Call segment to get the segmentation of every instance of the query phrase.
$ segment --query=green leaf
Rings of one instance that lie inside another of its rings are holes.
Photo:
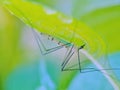
[[[43,3],[38,3],[31,1],[29,2],[25,0],[6,0],[3,2],[6,8],[7,7],[10,11],[12,13],[18,17],[33,28],[37,29],[38,31],[52,36],[56,38],[61,39],[68,42],[72,41],[72,43],[74,43],[76,47],[78,47],[83,44],[86,43],[88,47],[84,48],[91,54],[92,57],[94,53],[95,54],[98,56],[104,55],[105,53],[105,49],[106,47],[104,41],[101,39],[105,37],[106,40],[110,40],[112,39],[105,34],[103,33],[108,33],[108,30],[102,31],[102,32],[98,30],[102,29],[104,28],[100,28],[99,24],[95,24],[97,23],[92,21],[95,19],[91,19],[92,17],[95,18],[97,14],[98,15],[105,14],[103,13],[104,9],[100,9],[100,14],[98,14],[98,12],[94,14],[88,14],[92,12],[88,12],[81,16],[80,21],[77,20],[73,18],[75,16],[78,20],[79,14],[74,13],[74,12],[77,12],[78,8],[76,11],[73,11],[73,15],[73,17],[69,17],[59,12],[52,10],[47,6],[42,4]],[[62,87],[63,88],[68,87],[69,84],[73,77],[75,73],[73,72],[69,75],[65,73],[62,75],[61,76],[60,81],[64,83],[58,83],[58,89]],[[109,51],[111,52],[114,51],[118,51],[118,45],[117,48],[113,48]],[[95,30],[94,31],[89,28],[88,27],[88,26]],[[102,17],[101,17],[100,20],[104,18]],[[119,9],[118,7],[117,11],[117,13]],[[110,9],[108,10],[104,12],[106,12],[110,10]],[[73,34],[75,34],[73,39]],[[101,37],[98,35],[99,33],[101,36]],[[113,46],[114,44],[110,45]],[[95,33],[98,32],[98,34]],[[63,80],[67,79],[66,80],[66,81]],[[51,3],[50,5],[52,6]],[[116,8],[113,10],[114,11]],[[97,20],[96,18],[95,20]],[[84,25],[83,23],[84,21]],[[67,30],[66,28],[67,26]],[[99,27],[100,29],[98,29]],[[80,22],[81,21],[83,22]],[[102,21],[101,22],[102,24]]]
[[[87,45],[86,50],[90,52],[91,54],[97,52],[99,50],[98,56],[105,53],[105,45],[101,38],[94,32],[84,24],[80,22],[79,22],[73,18],[69,17],[68,17],[64,15],[59,12],[50,9],[46,6],[43,6],[39,4],[36,4],[24,1],[18,0],[20,1],[13,0],[9,0],[12,2],[6,1],[5,3],[6,7],[10,10],[18,17],[31,26],[39,31],[43,33],[45,33],[59,39],[74,43],[77,46],[75,47],[80,47],[82,45],[86,43]],[[74,38],[73,36],[74,34]],[[88,48],[89,46],[89,50]]]
[[[85,0],[85,2],[81,2],[80,0],[76,0],[76,3],[74,7],[73,13],[75,18],[76,18],[85,23],[91,28],[101,36],[105,42],[105,43],[107,46],[107,51],[108,53],[120,51],[120,43],[118,42],[120,37],[119,32],[120,34],[120,24],[119,26],[120,20],[120,1],[118,0],[91,0],[89,3],[89,0]]]

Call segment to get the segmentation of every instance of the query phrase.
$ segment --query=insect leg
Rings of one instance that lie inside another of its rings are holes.
[[[81,71],[81,62],[80,64],[81,60],[80,62],[80,56],[79,49],[77,50],[78,56],[78,62],[80,73]]]
[[[64,59],[61,65],[62,67],[66,61],[66,60],[71,54],[73,48],[73,44],[66,54]]]
[[[78,62],[80,73],[81,71],[81,66],[80,55],[80,51],[79,53],[80,49],[83,49],[85,45],[86,44],[82,45],[80,48],[79,47],[77,51],[78,55]]]
[[[80,70],[81,73],[81,66],[80,61],[81,63],[80,58],[80,52],[79,54],[80,49],[83,49],[85,45],[86,44],[83,45],[79,48],[77,50],[73,50],[73,45],[70,50],[65,58],[65,59],[62,64],[62,71],[69,71],[76,70]],[[74,69],[71,67],[73,67],[77,64],[73,65],[72,66],[67,68],[68,69],[64,69],[66,65],[70,59],[73,55],[73,53],[74,55],[76,51],[78,62],[77,66],[78,64],[79,68]]]
[[[33,33],[36,38],[36,40],[40,49],[40,50],[43,56],[44,55],[45,55],[53,52],[64,47],[64,46],[68,46],[72,44],[70,43],[68,43],[54,47],[47,49],[44,44],[40,37],[39,33],[38,33],[34,31],[34,33]],[[43,49],[42,50],[42,48],[43,48]]]
[[[48,51],[44,54],[47,54],[55,51],[64,47],[65,46],[70,45],[70,43],[66,43],[66,44],[60,46],[54,47],[50,49],[45,50]]]
[[[71,46],[70,50],[67,55],[65,59],[62,64],[62,69],[61,69],[63,72],[66,65],[69,61],[72,56],[73,56],[74,52],[72,52],[73,48],[73,46]]]

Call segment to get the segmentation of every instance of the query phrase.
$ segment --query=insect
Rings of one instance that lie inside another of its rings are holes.
[[[112,77],[112,75],[111,77],[107,71],[112,70],[119,70],[119,68],[104,68],[103,65],[100,64],[98,59],[104,55],[105,55],[105,44],[101,37],[91,30],[86,26],[82,23],[70,17],[68,17],[54,10],[52,10],[45,6],[43,7],[42,5],[38,4],[36,4],[20,0],[8,0],[8,1],[12,1],[8,3],[5,2],[5,6],[11,10],[13,14],[17,15],[20,19],[34,28],[37,29],[37,32],[32,29],[34,35],[39,46],[41,53],[44,55],[48,54],[57,50],[64,47],[68,48],[68,52],[67,52],[64,60],[61,66],[62,66],[61,69],[63,71],[67,71],[78,70],[81,72],[83,72],[87,69],[85,72],[97,71],[101,71],[105,77],[106,77],[116,90],[120,87],[116,86],[115,82]],[[97,67],[97,69],[93,68],[83,68],[82,70],[81,63],[81,58],[80,53],[84,54],[89,60],[91,62]],[[67,68],[66,70],[65,68],[67,64],[75,53],[77,53],[78,62],[79,68],[75,69]],[[51,48],[46,48],[43,41],[42,42],[41,37],[46,37],[50,40],[53,41],[57,41],[58,46]],[[25,6],[25,10],[23,6],[22,8],[21,5]],[[33,12],[38,12],[37,14]],[[40,31],[41,33],[41,34],[39,33]],[[17,2],[19,1],[19,3]]]
[[[8,2],[6,1],[5,3],[6,7],[7,7],[12,10],[12,13],[15,14],[25,22],[34,28],[37,29],[37,32],[33,30],[32,30],[37,41],[38,42],[41,53],[44,55],[48,54],[62,48],[62,47],[66,47],[69,48],[69,51],[63,63],[62,64],[62,71],[63,71],[65,66],[74,53],[77,52],[78,56],[79,69],[81,72],[80,63],[80,55],[79,51],[83,52],[84,49],[84,54],[89,54],[87,55],[86,55],[91,61],[93,63],[96,65],[100,62],[95,62],[98,60],[93,61],[90,57],[87,56],[90,56],[97,59],[103,55],[105,54],[105,44],[101,37],[91,30],[86,26],[82,23],[70,17],[68,17],[54,10],[48,8],[48,7],[32,3],[32,9],[31,7],[31,3],[27,2],[29,1],[25,1],[19,0],[19,3],[16,2],[18,1],[12,0],[8,0]],[[48,37],[51,41],[55,41],[57,42],[59,46],[47,49],[44,44],[44,43],[41,39],[41,37]],[[93,71],[96,70],[103,70],[104,68],[100,67],[97,69],[93,69]],[[38,14],[32,12],[36,10],[40,12]],[[19,6],[22,5],[26,6],[26,9],[24,9],[24,7]],[[90,69],[91,71],[91,68],[87,68]],[[38,33],[40,32],[41,34]],[[12,2],[9,2],[10,1]],[[34,18],[31,18],[32,17]]]
[[[64,46],[68,47],[71,49],[67,56],[68,56],[65,61],[62,65],[64,68],[66,64],[67,63],[64,63],[69,61],[67,59],[72,52],[70,52],[74,50],[74,53],[76,50],[79,54],[79,50],[83,49],[90,53],[92,56],[95,52],[96,54],[95,56],[99,57],[100,56],[105,53],[104,52],[105,48],[104,43],[99,36],[83,24],[76,20],[70,17],[68,17],[60,13],[50,9],[47,7],[42,7],[41,5],[33,4],[31,9],[31,4],[28,2],[19,0],[19,3],[18,3],[14,0],[9,0],[12,2],[6,3],[6,6],[12,9],[12,13],[13,12],[20,17],[23,21],[32,26],[32,28],[38,29],[37,30],[39,33],[39,29],[42,34],[47,35],[53,39],[50,40],[56,39],[57,42],[58,40],[58,44],[63,44],[56,47],[50,49],[46,49],[43,44],[43,42],[39,39],[40,35],[39,35],[35,32],[34,32],[37,42],[40,42],[39,45],[40,46],[44,47],[44,49],[41,49],[42,53],[45,51],[44,55],[57,50],[63,47]],[[36,10],[40,12],[41,13],[36,14],[32,12]],[[27,9],[24,9],[24,7],[20,7],[20,4],[26,6]],[[80,60],[79,63],[79,68],[81,71],[80,66]],[[34,19],[33,19],[29,17],[34,17]],[[37,20],[41,19],[40,20],[40,21]],[[70,58],[72,56],[71,54]],[[36,24],[33,24],[34,23]],[[63,68],[62,69],[63,71]]]

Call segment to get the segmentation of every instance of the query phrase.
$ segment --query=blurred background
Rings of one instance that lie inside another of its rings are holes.
[[[30,27],[28,27],[28,26],[13,15],[5,8],[1,5],[0,8],[0,90],[114,90],[110,83],[107,80],[100,72],[85,73],[85,74],[77,72],[78,71],[68,72],[61,72],[60,68],[61,62],[61,57],[64,57],[59,53],[63,50],[62,49],[55,52],[45,57],[42,57],[40,53],[39,48],[31,31]],[[120,0],[83,0],[85,1],[79,0],[33,0],[26,0],[29,1],[38,3],[42,3],[63,13],[69,16],[71,16],[84,23],[101,36],[105,42],[107,46],[107,51],[108,57],[113,68],[114,67],[119,67],[120,65],[120,31]],[[119,71],[114,71],[116,74],[117,79],[120,83],[120,75]]]

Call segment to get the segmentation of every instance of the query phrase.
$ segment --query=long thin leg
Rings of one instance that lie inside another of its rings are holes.
[[[62,71],[71,70],[80,70],[81,73],[81,68],[80,59],[80,55],[79,50],[84,48],[85,44],[83,45],[79,48],[78,47],[77,54],[78,62],[79,68],[77,69],[72,69],[70,68],[64,69],[66,65],[69,61],[71,57],[72,57],[75,52],[74,50],[72,53],[73,47],[74,46],[72,46],[65,59],[62,64]]]
[[[67,59],[68,58],[69,58],[72,52],[73,46],[73,44],[70,48],[70,49],[66,55],[65,56],[65,60],[64,58],[63,62],[61,66],[63,66],[65,63]]]
[[[63,72],[66,65],[74,53],[73,51],[69,58],[66,59],[66,61],[62,67],[62,70]]]
[[[70,46],[71,44],[72,43],[67,43],[62,45],[51,48],[47,49],[44,44],[39,35],[37,35],[39,34],[34,31],[34,33],[33,33],[36,38],[35,38],[37,42],[39,47],[42,54],[45,55],[53,52],[64,47],[65,46]],[[42,49],[43,47],[43,51]]]
[[[81,71],[81,65],[80,56],[80,52],[79,54],[80,49],[83,49],[85,45],[86,44],[82,45],[80,48],[79,47],[77,51],[78,55],[78,62],[80,73]]]
[[[81,68],[80,54],[80,50],[84,48],[85,44],[83,45],[79,48],[78,49],[77,51],[78,55],[78,60],[79,68],[75,69],[71,68],[75,66],[76,65],[69,67],[68,66],[65,70],[66,63],[67,64],[74,53],[75,52],[70,51],[73,49],[71,47],[71,49],[68,53],[66,57],[64,62],[63,63],[62,67],[62,71],[73,71],[80,70],[80,73],[84,73],[93,72],[98,71],[96,72],[101,72],[105,70],[109,71],[110,70],[120,70],[120,68],[110,68],[106,69],[105,67],[105,69],[101,69],[89,68]]]
[[[43,56],[42,47],[41,49],[40,45],[36,32],[32,29],[31,29],[33,33],[33,35],[37,43],[41,53]]]
[[[77,50],[78,54],[78,62],[80,73],[81,71],[81,65],[80,56],[79,49]]]

